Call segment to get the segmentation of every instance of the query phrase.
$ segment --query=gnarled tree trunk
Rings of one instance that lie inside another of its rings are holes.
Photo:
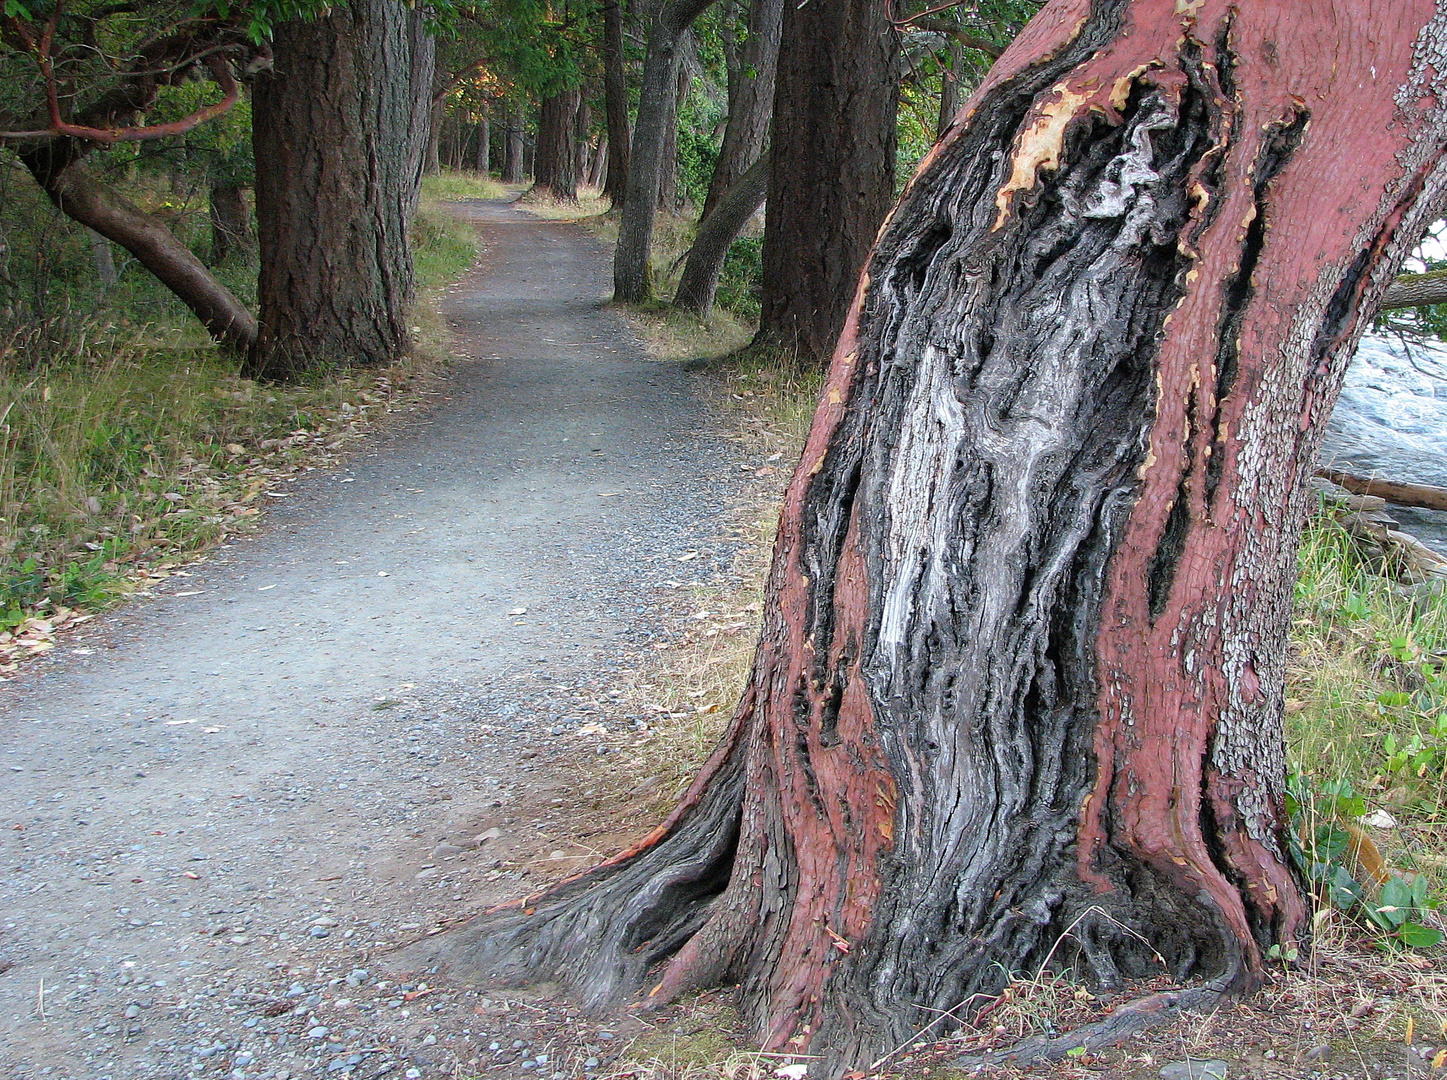
[[[832,4],[786,4],[777,78],[772,143],[774,153],[762,254],[763,281],[759,337],[798,354],[806,363],[825,364],[843,324],[853,286],[894,195],[899,59],[897,40],[884,5],[877,0],[838,0]]]
[[[1438,60],[1447,44],[1447,7],[1429,1],[1301,0],[1286,7],[1212,0],[1052,0],[1007,51],[906,190],[862,276],[802,460],[786,495],[754,672],[727,737],[670,819],[633,848],[551,891],[430,946],[433,956],[493,977],[564,980],[587,1004],[614,1003],[648,982],[654,1002],[698,986],[738,980],[741,1008],[765,1046],[819,1055],[809,1074],[832,1078],[980,1006],[1014,972],[1070,968],[1104,986],[1163,973],[1192,986],[1179,1000],[1205,1003],[1260,980],[1272,945],[1288,953],[1310,930],[1283,812],[1282,692],[1297,542],[1319,441],[1363,322],[1447,192],[1447,92]]]
[[[391,362],[409,348],[407,314],[414,291],[410,225],[416,209],[424,150],[431,132],[432,45],[421,10],[409,10],[395,0],[355,0],[320,19],[279,25],[274,38],[274,71],[256,79],[253,110],[257,211],[261,261],[259,284],[260,330],[248,370],[260,378],[283,379],[321,365],[370,365]]]

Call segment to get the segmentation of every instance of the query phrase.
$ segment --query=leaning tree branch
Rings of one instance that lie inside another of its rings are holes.
[[[1390,310],[1426,306],[1447,302],[1447,270],[1438,270],[1422,274],[1402,275],[1388,288],[1379,310]]]
[[[61,108],[59,89],[52,62],[54,32],[61,7],[59,3],[38,38],[17,15],[6,20],[36,63],[44,83],[47,127],[20,131],[0,131],[0,139],[11,141],[70,138],[91,144],[110,145],[122,142],[154,140],[183,134],[231,109],[240,99],[240,89],[223,54],[234,49],[233,43],[206,41],[206,48],[198,48],[197,34],[191,29],[149,43],[120,86],[89,107],[77,122],[66,121]],[[152,105],[161,86],[176,83],[187,69],[204,62],[223,91],[223,99],[177,120],[155,125],[134,125],[129,122]],[[211,24],[224,37],[233,26]]]
[[[1003,47],[995,44],[950,20],[920,17],[916,17],[895,25],[902,29],[909,29],[929,31],[942,34],[958,42],[964,46],[984,53],[993,59],[997,59],[1003,52]]]

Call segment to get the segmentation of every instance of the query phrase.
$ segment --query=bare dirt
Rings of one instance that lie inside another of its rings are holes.
[[[726,574],[732,555],[721,513],[737,489],[736,448],[716,432],[699,375],[651,360],[623,320],[606,309],[608,254],[575,225],[537,221],[503,203],[462,204],[483,239],[482,259],[444,302],[458,357],[436,408],[381,437],[345,466],[276,485],[268,526],[155,587],[155,596],[98,619],[0,690],[0,1074],[8,1080],[51,1078],[569,1076],[603,1071],[639,1022],[583,1021],[564,1004],[388,975],[384,959],[396,948],[608,853],[622,840],[593,819],[596,777],[647,772],[629,744],[647,717],[621,715],[614,684],[666,630],[660,618],[687,583]]]

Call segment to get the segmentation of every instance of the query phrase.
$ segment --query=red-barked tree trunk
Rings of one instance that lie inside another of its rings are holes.
[[[671,818],[632,849],[547,893],[456,933],[436,950],[458,969],[494,978],[560,978],[589,1006],[616,1003],[648,984],[655,1002],[704,985],[739,982],[741,1006],[764,1046],[818,1054],[825,1074],[868,1065],[944,1015],[963,1016],[1013,972],[1072,967],[1107,988],[1164,971],[1202,997],[1250,988],[1271,946],[1300,944],[1309,927],[1283,815],[1282,673],[1305,483],[1361,324],[1443,199],[1447,143],[1447,3],[1329,0],[1239,6],[1226,0],[1052,0],[996,65],[906,190],[867,266],[783,512],[755,670],[726,738]]]

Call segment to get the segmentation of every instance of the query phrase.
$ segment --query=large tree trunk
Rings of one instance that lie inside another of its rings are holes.
[[[765,1047],[818,1055],[809,1075],[825,1080],[980,1008],[1013,972],[1069,969],[1105,987],[1164,974],[1191,987],[1169,1001],[1203,1004],[1257,983],[1273,945],[1288,956],[1310,930],[1283,809],[1283,684],[1297,545],[1318,445],[1364,321],[1447,192],[1447,99],[1438,92],[1447,10],[1429,1],[1301,0],[1287,7],[1209,0],[1052,0],[1007,51],[906,190],[862,276],[803,457],[786,495],[754,672],[727,737],[671,818],[627,853],[429,948],[435,957],[492,977],[563,980],[588,1005],[616,1002],[647,981],[653,1003],[698,986],[737,980],[742,1010]],[[1087,1044],[1078,1033],[1043,1045],[1050,1054]],[[1097,1029],[1118,1034],[1140,1006]]]
[[[233,252],[246,252],[250,248],[253,238],[250,222],[250,213],[245,201],[244,188],[236,184],[212,183],[209,194],[209,215],[211,227],[211,242],[210,261],[213,266],[219,265],[228,259]]]
[[[636,121],[614,263],[615,300],[637,303],[648,299],[651,293],[651,272],[649,260],[666,142],[673,112],[681,47],[689,26],[713,0],[664,0],[650,26]]]
[[[63,213],[126,249],[150,272],[181,299],[217,341],[240,353],[249,349],[257,337],[257,323],[249,311],[208,271],[199,258],[164,225],[89,174],[80,160],[86,149],[71,138],[58,138],[20,151],[19,157],[50,199]]]
[[[575,87],[544,98],[540,106],[535,157],[533,194],[566,202],[577,202],[577,179],[574,134],[581,92]]]
[[[731,189],[762,153],[767,139],[774,101],[775,77],[781,34],[784,0],[752,0],[749,11],[748,34],[737,60],[737,75],[730,79],[728,117],[719,154],[701,214],[702,219],[707,219],[720,199]]]
[[[876,0],[839,0],[833,4],[786,4],[778,69],[772,144],[774,152],[762,255],[763,285],[759,336],[816,365],[825,363],[842,326],[854,282],[893,198],[899,66],[896,38],[884,4]]]
[[[715,206],[715,210],[701,221],[677,288],[674,305],[694,312],[701,317],[707,317],[712,308],[720,276],[729,248],[740,232],[764,202],[769,182],[770,156],[767,149]]]
[[[658,199],[658,210],[666,214],[674,214],[678,204],[677,183],[679,119],[689,91],[691,82],[684,65],[680,64],[675,77],[676,85],[675,93],[669,104],[669,113],[666,119],[665,136],[660,164]],[[687,41],[684,52],[691,51],[692,43]]]
[[[407,313],[414,292],[410,226],[416,209],[423,152],[428,136],[433,47],[421,14],[391,0],[356,0],[320,19],[279,25],[274,38],[275,71],[256,80],[253,111],[261,269],[259,282],[260,332],[249,370],[263,378],[282,379],[327,363],[346,366],[390,363],[409,347]]]
[[[524,166],[524,119],[521,105],[516,105],[509,111],[504,152],[502,182],[513,184],[522,183],[525,177]]]

